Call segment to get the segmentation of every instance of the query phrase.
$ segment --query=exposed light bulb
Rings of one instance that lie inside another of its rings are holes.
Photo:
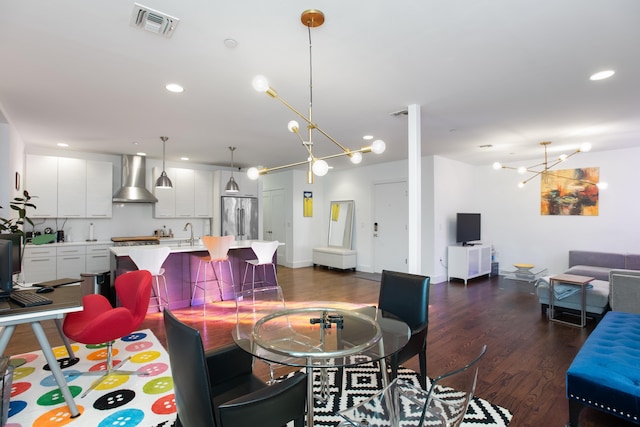
[[[258,75],[254,77],[252,81],[252,85],[255,90],[259,92],[265,92],[269,89],[269,85],[268,81],[266,77],[262,75]]]
[[[560,161],[564,161],[566,160],[568,156],[565,154],[563,154],[558,157],[558,158]]]
[[[256,167],[252,167],[247,170],[247,176],[252,180],[256,180],[259,176],[259,171]]]
[[[517,171],[519,174],[523,174],[527,172],[527,171],[526,167],[522,166],[521,166],[519,167],[518,167]]]
[[[493,169],[496,170],[500,169],[502,168],[502,164],[499,162],[494,162],[493,165]]]
[[[523,188],[525,184],[525,183],[526,182],[522,181],[518,183],[518,188]]]
[[[598,188],[602,190],[606,190],[608,187],[608,183],[606,182],[600,182],[596,184]]]
[[[322,160],[317,160],[313,162],[313,164],[312,169],[314,174],[317,176],[324,176],[327,174],[329,167],[326,161]]]
[[[582,144],[581,143],[579,150],[581,152],[588,152],[590,151],[592,147],[590,143],[586,142]]]
[[[614,75],[616,71],[610,70],[606,70],[604,71],[598,72],[590,76],[590,80],[594,81],[606,79]]]
[[[381,140],[375,140],[371,146],[371,151],[377,154],[380,154],[384,152],[386,148],[386,144]]]
[[[289,121],[287,126],[289,131],[293,133],[297,133],[299,129],[299,124],[297,121],[293,120]]]
[[[360,152],[356,152],[351,154],[350,155],[350,160],[353,164],[357,164],[361,163],[362,159],[362,155]]]

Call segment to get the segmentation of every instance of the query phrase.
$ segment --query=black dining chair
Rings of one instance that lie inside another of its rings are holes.
[[[389,361],[391,368],[390,380],[397,378],[398,366],[416,355],[419,356],[420,375],[419,379],[422,387],[426,390],[427,366],[426,353],[428,322],[429,289],[430,277],[419,275],[383,270],[381,279],[378,303],[378,308],[397,317],[408,325],[411,330],[411,338],[404,348],[390,357]]]
[[[199,331],[186,325],[175,317],[169,309],[164,309],[164,318],[177,410],[176,426],[193,427],[241,427],[255,425],[266,427],[280,427],[293,420],[295,427],[303,427],[305,417],[307,382],[307,375],[301,372],[271,386],[267,385],[252,373],[252,355],[246,352],[234,343],[205,353]]]

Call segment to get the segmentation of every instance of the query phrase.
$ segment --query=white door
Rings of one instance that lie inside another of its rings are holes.
[[[277,240],[284,243],[286,240],[285,226],[284,197],[284,189],[273,190],[263,191],[263,239],[270,241]],[[277,253],[278,263],[282,264],[286,257],[286,245],[278,246]]]
[[[402,272],[408,272],[407,260],[408,256],[408,208],[407,181],[385,183],[374,184],[374,209],[373,224],[374,260],[374,272],[381,272],[383,269]]]

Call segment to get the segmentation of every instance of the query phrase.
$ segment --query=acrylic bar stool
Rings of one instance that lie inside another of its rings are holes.
[[[164,275],[165,270],[162,266],[169,255],[171,250],[168,246],[151,246],[133,246],[129,248],[129,257],[136,265],[139,270],[148,270],[152,275],[155,280],[155,288],[152,287],[153,291],[153,295],[149,299],[155,299],[156,303],[148,306],[155,307],[160,311],[169,306],[169,296],[166,278]],[[164,289],[164,298],[162,295],[160,285],[160,278],[162,278]]]
[[[199,261],[198,268],[192,294],[191,303],[192,305],[197,289],[201,289],[203,293],[203,315],[206,315],[206,306],[207,300],[206,296],[207,274],[206,270],[208,265],[210,265],[214,275],[214,279],[217,283],[221,301],[224,300],[222,290],[224,283],[224,277],[222,273],[222,267],[224,264],[228,265],[230,280],[230,284],[235,293],[233,274],[231,263],[228,256],[228,251],[235,238],[232,234],[227,236],[203,236],[202,240],[209,253],[207,256],[199,256]],[[204,263],[204,282],[200,285],[198,284],[199,280],[200,270]],[[218,271],[215,270],[217,265]]]
[[[241,287],[241,292],[243,291],[246,283],[246,279],[249,267],[252,266],[252,290],[255,289],[256,279],[255,281],[256,269],[259,265],[263,267],[263,278],[262,283],[267,283],[266,270],[266,266],[270,265],[272,267],[274,278],[273,286],[278,286],[277,274],[275,265],[273,262],[273,257],[279,245],[279,241],[260,242],[252,242],[251,247],[258,259],[246,260],[245,269]]]

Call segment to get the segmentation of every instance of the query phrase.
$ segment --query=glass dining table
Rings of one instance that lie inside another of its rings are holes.
[[[309,376],[307,391],[308,408],[307,413],[307,426],[313,426],[313,368],[320,369],[321,379],[320,399],[325,396],[327,383],[326,368],[352,366],[372,362],[380,362],[383,385],[388,382],[385,358],[402,349],[409,340],[411,332],[407,324],[390,314],[371,306],[352,308],[345,308],[338,304],[324,303],[307,303],[302,307],[262,313],[258,307],[250,316],[238,316],[237,323],[232,333],[234,341],[244,350],[267,362],[291,366],[305,367]]]

